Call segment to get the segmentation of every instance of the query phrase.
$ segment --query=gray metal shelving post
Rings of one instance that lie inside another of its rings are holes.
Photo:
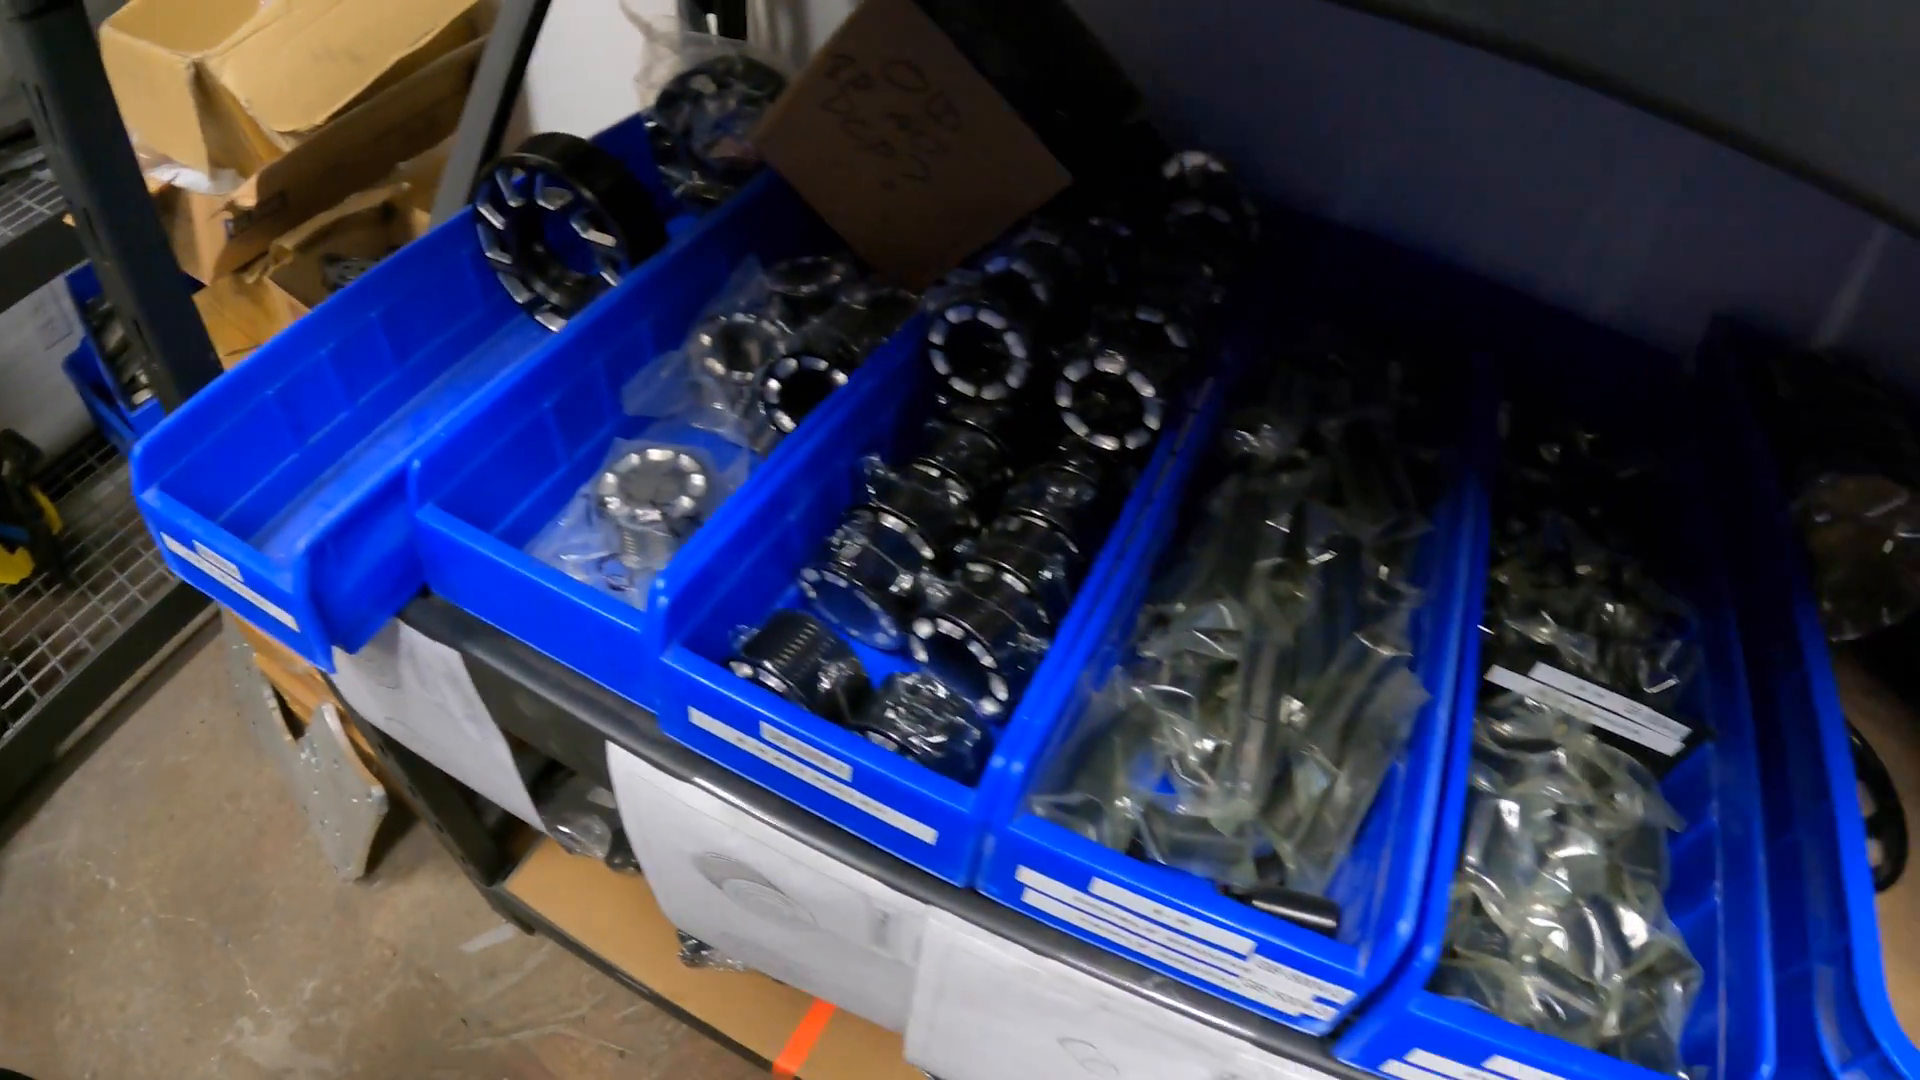
[[[67,522],[60,539],[69,564],[66,575],[42,574],[0,594],[0,809],[28,789],[83,724],[117,699],[208,614],[209,601],[168,574],[132,506],[127,465],[102,442],[95,440],[53,462],[37,480]],[[79,0],[0,0],[0,39],[25,91],[35,128],[76,226],[69,231],[50,208],[39,225],[6,243],[8,294],[14,298],[63,272],[80,253],[90,260],[129,334],[149,359],[150,382],[164,406],[173,410],[221,371],[141,175],[110,89],[88,15]]]
[[[0,3],[0,37],[25,91],[34,125],[67,200],[83,248],[134,343],[149,359],[152,384],[161,402],[171,411],[220,374],[220,366],[206,331],[190,301],[190,289],[172,253],[119,116],[89,18],[80,0],[5,0]]]

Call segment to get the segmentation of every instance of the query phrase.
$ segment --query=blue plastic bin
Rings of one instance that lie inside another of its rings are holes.
[[[1477,431],[1491,430],[1490,416],[1462,417],[1454,475],[1419,553],[1414,576],[1428,594],[1414,620],[1415,672],[1434,697],[1415,719],[1405,754],[1389,771],[1347,858],[1328,890],[1344,911],[1338,936],[1325,936],[1221,896],[1212,883],[1195,875],[1127,856],[1026,811],[1030,796],[1065,779],[1088,735],[1073,723],[1123,659],[1140,611],[1191,499],[1213,479],[1196,473],[1214,442],[1214,416],[1206,415],[1187,452],[1177,460],[1120,560],[1115,588],[1094,620],[1075,669],[1029,695],[1030,706],[1054,719],[1032,767],[1003,791],[977,882],[980,891],[1032,917],[1196,987],[1312,1034],[1328,1033],[1392,968],[1411,938],[1420,885],[1425,881],[1462,643],[1474,630],[1467,598],[1477,597],[1484,572],[1484,504],[1469,457]]]
[[[1085,652],[1084,637],[1102,597],[1112,586],[1123,539],[1138,525],[1154,490],[1194,426],[1183,418],[1160,439],[1025,693],[1003,726],[984,775],[970,788],[887,751],[729,672],[724,666],[738,628],[758,626],[776,609],[806,607],[794,581],[864,492],[860,459],[871,453],[890,459],[914,438],[931,409],[935,380],[917,340],[895,342],[910,362],[899,368],[885,408],[843,412],[790,460],[793,484],[756,486],[735,516],[701,530],[658,582],[665,643],[658,711],[662,730],[699,752],[870,842],[954,884],[971,884],[989,814],[1003,786],[1019,782],[1052,720],[1041,707],[1048,683],[1073,677]],[[908,657],[854,646],[871,681],[915,667]],[[1212,381],[1195,391],[1200,402],[1215,400]]]
[[[82,315],[82,342],[62,361],[62,368],[103,435],[123,454],[130,454],[135,443],[164,418],[164,408],[156,398],[135,406],[128,402]],[[83,264],[67,273],[65,282],[77,310],[83,313],[87,303],[103,291],[91,264]]]
[[[1545,406],[1562,415],[1602,422],[1606,429],[1657,452],[1666,482],[1664,512],[1673,525],[1661,575],[1698,615],[1704,659],[1694,705],[1718,733],[1670,771],[1661,790],[1689,826],[1670,840],[1673,881],[1666,896],[1668,910],[1703,969],[1704,982],[1681,1043],[1684,1060],[1720,1080],[1772,1076],[1776,1060],[1776,1033],[1755,738],[1735,613],[1722,571],[1726,554],[1702,463],[1698,410],[1680,361],[1574,320],[1514,301],[1515,309],[1486,308],[1500,355],[1510,360],[1502,374],[1516,409]],[[1345,1062],[1399,1077],[1465,1076],[1527,1080],[1637,1080],[1655,1075],[1608,1056],[1519,1027],[1466,1003],[1431,994],[1425,989],[1442,954],[1449,899],[1458,863],[1481,661],[1477,636],[1466,649],[1435,854],[1427,882],[1416,947],[1382,993],[1335,1042],[1335,1054]]]
[[[138,504],[173,571],[329,672],[335,648],[356,651],[420,588],[425,577],[412,548],[412,517],[404,479],[410,462],[465,402],[490,382],[575,332],[551,333],[521,312],[502,289],[478,248],[470,209],[386,259],[196,396],[141,441],[133,457],[133,487]],[[671,245],[611,293],[645,292],[672,273],[705,231],[690,218],[679,218]],[[633,167],[666,206],[638,119],[611,128],[595,140]],[[772,178],[761,178],[738,201],[768,197]]]
[[[1784,347],[1728,324],[1716,324],[1700,357],[1705,395],[1721,413],[1717,489],[1724,494],[1729,533],[1744,541],[1732,551],[1760,747],[1771,889],[1775,973],[1783,1076],[1820,1075],[1876,1080],[1920,1077],[1920,1054],[1892,1011],[1883,965],[1866,837],[1858,806],[1849,735],[1802,549],[1765,435],[1737,368]],[[1811,1062],[1817,1071],[1790,1071],[1788,1062]]]
[[[921,332],[917,319],[871,356],[845,387],[828,398],[708,520],[654,583],[644,607],[610,595],[530,556],[524,549],[604,463],[612,440],[640,437],[651,422],[627,416],[621,407],[621,389],[641,368],[682,345],[692,325],[748,255],[764,263],[838,248],[830,232],[785,183],[770,175],[711,216],[700,244],[662,261],[643,289],[622,289],[574,321],[560,345],[487,390],[436,445],[422,452],[413,480],[418,546],[429,586],[446,599],[644,707],[657,708],[656,664],[665,644],[658,621],[659,594],[670,574],[742,515],[739,505],[795,485],[790,465],[817,432],[871,411],[886,411],[908,357],[902,344]]]

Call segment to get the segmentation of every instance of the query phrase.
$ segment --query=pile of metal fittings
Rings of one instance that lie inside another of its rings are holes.
[[[1040,787],[1032,811],[1104,845],[1207,878],[1256,908],[1329,934],[1338,930],[1342,908],[1326,895],[1429,693],[1412,670],[1412,624],[1424,602],[1414,566],[1447,457],[1418,417],[1430,398],[1408,385],[1448,363],[1364,348],[1316,350],[1276,361],[1267,383],[1248,392],[1263,403],[1231,416],[1212,462],[1196,474],[1220,479],[1192,496],[1185,531],[1171,542],[1134,629],[1127,658],[1075,723],[1082,756]]]
[[[1152,182],[1105,190],[1077,189],[997,241],[929,293],[928,358],[951,396],[988,401],[1048,394],[1070,433],[1101,451],[1138,450],[1150,444],[1163,428],[1176,390],[1189,376],[1194,360],[1195,326],[1209,320],[1225,296],[1225,285],[1244,268],[1259,237],[1258,213],[1242,187],[1217,159],[1190,150],[1170,157]]]
[[[1655,769],[1670,767],[1700,728],[1672,719],[1687,702],[1697,655],[1690,616],[1657,582],[1658,572],[1632,553],[1658,551],[1659,500],[1650,468],[1622,461],[1591,431],[1511,431],[1496,513],[1494,562],[1485,618],[1488,673],[1476,720],[1470,792],[1444,956],[1430,989],[1474,1003],[1512,1022],[1671,1076],[1686,1077],[1678,1045],[1703,974],[1664,907],[1669,874],[1667,835],[1685,826],[1659,792]]]
[[[646,364],[622,391],[624,410],[650,421],[641,438],[614,442],[601,469],[529,545],[530,553],[585,583],[640,604],[653,577],[784,436],[848,380],[869,354],[914,313],[917,297],[865,278],[849,255],[821,255],[792,258],[761,271],[756,262],[746,264],[691,329],[682,349]]]
[[[738,673],[879,745],[962,783],[973,784],[1069,609],[1155,442],[1197,367],[1200,330],[1211,322],[1225,283],[1245,262],[1258,235],[1253,205],[1219,163],[1203,155],[1181,154],[1152,178],[1137,178],[1122,196],[1078,190],[1014,229],[929,294],[928,359],[940,383],[928,422],[889,457],[862,460],[862,494],[797,583],[818,618],[787,610],[742,636],[730,661]],[[817,670],[770,660],[802,629],[807,642],[844,639],[881,654],[908,654],[914,667],[892,672],[874,688],[850,646]]]

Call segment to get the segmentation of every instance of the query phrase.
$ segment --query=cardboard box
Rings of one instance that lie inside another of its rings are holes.
[[[278,306],[269,300],[265,283],[250,281],[241,275],[221,277],[194,294],[193,300],[207,330],[223,369],[231,369],[280,331],[287,323]]]
[[[677,933],[660,909],[645,878],[616,873],[600,861],[567,854],[544,836],[506,881],[505,888],[569,938],[594,953],[666,1002],[764,1060],[782,1063],[775,1073],[803,1080],[918,1080],[925,1075],[904,1062],[899,1035],[757,973],[691,969],[680,964]]]
[[[176,257],[185,271],[204,283],[233,272],[266,252],[275,238],[351,195],[387,180],[396,165],[427,153],[454,133],[484,40],[471,42],[434,60],[345,113],[252,177],[230,196],[210,196],[169,188],[157,197]]]
[[[235,273],[218,277],[195,294],[193,298],[224,369],[231,369],[305,312],[311,304],[297,304],[282,282],[273,281],[267,256]],[[385,224],[388,220],[402,221],[401,240],[413,239],[429,228],[431,204],[452,143],[449,139],[395,169],[392,182],[379,188],[377,202],[392,207],[375,215]],[[353,197],[293,231],[325,233],[339,217],[349,216],[362,200]]]
[[[767,114],[752,138],[764,157],[849,244],[875,268],[912,287],[924,287],[1065,188],[1072,177],[1025,122],[913,0],[866,0],[838,29]]]
[[[357,194],[276,238],[264,260],[246,274],[264,282],[267,299],[284,324],[303,316],[333,293],[326,282],[327,256],[374,260],[383,259],[428,230],[430,214],[414,203],[412,185],[401,182]]]
[[[102,57],[126,126],[136,142],[203,174],[226,168],[250,177],[346,112],[484,34],[483,15],[475,0],[132,0],[103,24],[98,35]]]

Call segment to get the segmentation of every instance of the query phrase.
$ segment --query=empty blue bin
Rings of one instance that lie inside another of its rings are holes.
[[[745,515],[756,500],[778,499],[803,482],[792,478],[795,461],[820,432],[864,413],[888,412],[910,358],[904,343],[921,332],[917,319],[871,356],[849,382],[816,410],[700,528],[655,582],[644,606],[582,583],[524,550],[602,466],[613,440],[642,437],[652,421],[630,417],[622,409],[621,390],[635,373],[682,344],[693,325],[747,256],[765,263],[839,248],[832,234],[782,180],[770,175],[709,217],[700,244],[659,261],[642,288],[617,290],[573,322],[557,346],[486,390],[436,444],[422,452],[413,480],[418,546],[428,585],[437,594],[644,707],[657,708],[656,673],[664,642],[659,625],[660,593],[674,571]]]
[[[1920,1054],[1894,1014],[1884,971],[1866,837],[1859,809],[1849,736],[1806,563],[1768,443],[1737,369],[1785,347],[1722,322],[1714,327],[1700,357],[1705,395],[1720,412],[1716,487],[1723,495],[1729,533],[1743,540],[1731,552],[1761,750],[1782,1076],[1820,1075],[1875,1080],[1920,1079]]]
[[[1776,1029],[1755,734],[1733,601],[1722,569],[1726,557],[1701,456],[1700,411],[1679,360],[1521,300],[1486,307],[1485,339],[1506,361],[1502,375],[1513,410],[1544,407],[1572,419],[1599,423],[1616,437],[1654,452],[1661,463],[1663,514],[1672,524],[1661,577],[1697,614],[1703,658],[1692,704],[1717,732],[1666,775],[1661,790],[1688,825],[1670,840],[1672,876],[1666,907],[1702,968],[1704,981],[1680,1044],[1685,1063],[1721,1080],[1772,1076],[1776,1060]],[[1477,636],[1466,649],[1434,856],[1414,948],[1393,978],[1334,1043],[1338,1059],[1392,1076],[1428,1080],[1436,1075],[1521,1080],[1638,1080],[1656,1075],[1607,1055],[1514,1025],[1468,1003],[1431,994],[1426,988],[1440,958],[1460,850],[1475,710],[1483,668]],[[1489,479],[1489,491],[1497,508],[1500,493]]]
[[[1152,494],[1194,427],[1183,415],[1158,442],[1022,699],[1005,722],[980,782],[971,788],[883,749],[733,674],[724,666],[739,628],[758,626],[777,609],[806,607],[794,582],[864,492],[860,458],[873,453],[890,460],[915,437],[932,409],[935,380],[918,340],[894,343],[910,362],[897,370],[885,408],[843,412],[809,439],[791,461],[785,486],[756,485],[735,514],[702,530],[658,580],[665,643],[658,712],[663,731],[723,765],[914,865],[961,886],[971,883],[991,810],[1005,786],[1019,783],[1052,720],[1044,711],[1046,684],[1076,678],[1095,610],[1117,582],[1121,541],[1138,526]],[[871,682],[914,667],[909,658],[854,645]],[[1195,391],[1198,401],[1216,401],[1211,380]]]
[[[470,209],[383,261],[190,400],[141,441],[133,457],[133,489],[139,506],[172,570],[315,664],[331,672],[334,648],[356,651],[419,589],[425,578],[412,546],[412,516],[405,485],[408,466],[455,412],[488,383],[574,332],[551,333],[526,316],[503,290],[477,245]],[[676,218],[671,245],[612,292],[645,291],[682,259],[714,218]],[[640,174],[664,209],[668,200],[652,165],[643,126],[636,117],[595,139]],[[767,197],[770,178],[761,178],[738,201]]]
[[[1093,620],[1074,669],[1030,694],[1029,705],[1052,719],[1033,766],[1004,787],[977,882],[979,890],[1021,912],[1176,979],[1306,1032],[1327,1033],[1385,978],[1411,939],[1420,886],[1424,883],[1441,789],[1459,655],[1475,624],[1467,598],[1477,597],[1484,568],[1484,509],[1475,470],[1464,461],[1491,428],[1490,417],[1461,414],[1454,474],[1418,556],[1414,577],[1428,593],[1414,620],[1415,673],[1433,696],[1415,719],[1404,756],[1390,770],[1328,894],[1342,905],[1343,921],[1337,936],[1322,935],[1222,896],[1210,880],[1109,849],[1026,810],[1033,793],[1060,786],[1087,734],[1074,723],[1124,658],[1140,612],[1191,499],[1211,482],[1198,468],[1209,459],[1218,414],[1202,414],[1202,425],[1171,469],[1120,561],[1108,599]],[[1250,361],[1270,363],[1267,354],[1248,349]]]

